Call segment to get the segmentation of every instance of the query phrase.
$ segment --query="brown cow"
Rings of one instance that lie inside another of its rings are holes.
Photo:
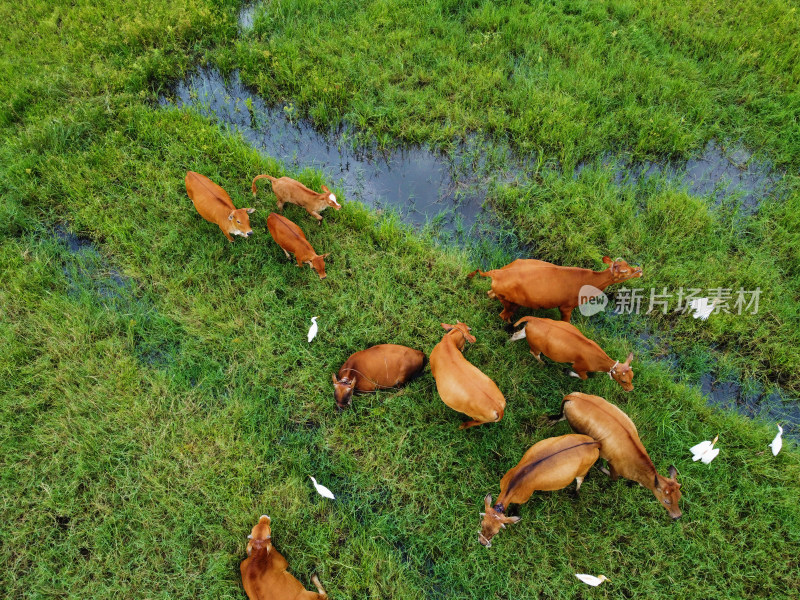
[[[253,527],[246,550],[248,557],[241,563],[240,567],[244,589],[250,600],[326,600],[328,596],[316,575],[312,576],[312,581],[319,592],[306,591],[302,583],[287,571],[288,563],[282,555],[272,546],[271,539],[270,516],[262,515],[258,523]]]
[[[277,206],[282,212],[285,202],[292,203],[304,208],[307,212],[313,216],[321,223],[323,217],[318,213],[330,206],[340,211],[341,206],[337,201],[335,196],[326,186],[322,185],[323,193],[318,193],[308,188],[298,181],[285,176],[280,178],[275,178],[266,174],[255,176],[251,187],[254,198],[257,192],[256,181],[263,178],[269,179],[272,184],[272,189],[278,200]]]
[[[248,208],[236,209],[230,197],[225,190],[206,177],[196,172],[188,171],[185,178],[185,182],[187,193],[199,214],[206,220],[218,225],[228,240],[233,242],[231,235],[237,235],[248,238],[253,232],[251,228],[248,215],[254,212],[255,208]]]
[[[674,520],[680,518],[682,513],[678,505],[681,495],[680,489],[681,484],[676,481],[677,472],[674,466],[669,467],[669,479],[658,474],[654,465],[639,438],[637,430],[630,418],[616,406],[597,396],[574,392],[564,397],[562,404],[562,414],[554,417],[550,421],[567,420],[575,432],[588,435],[600,442],[600,456],[608,461],[610,478],[614,481],[620,476],[637,482],[651,491]]]
[[[586,435],[568,434],[542,440],[531,447],[523,456],[519,463],[505,474],[500,483],[501,492],[497,502],[493,507],[491,495],[485,497],[485,513],[481,513],[482,521],[479,542],[487,547],[491,547],[491,540],[506,524],[519,522],[520,517],[508,517],[504,514],[510,504],[521,504],[527,502],[534,491],[551,491],[561,489],[569,485],[575,479],[578,491],[586,474],[599,457],[598,442]]]
[[[338,408],[343,409],[350,405],[354,390],[361,393],[396,387],[410,380],[422,370],[426,360],[423,352],[405,346],[393,344],[380,344],[352,354],[345,362],[336,374],[332,374],[335,401]]]
[[[587,379],[587,372],[607,372],[610,378],[618,382],[626,392],[633,390],[632,380],[634,373],[630,365],[633,355],[629,354],[625,362],[614,361],[593,341],[587,338],[573,325],[563,321],[528,316],[520,319],[513,326],[517,327],[520,323],[527,322],[525,327],[512,335],[509,341],[527,338],[531,353],[542,364],[541,353],[554,361],[572,364],[573,370],[569,374],[583,380]]]
[[[469,333],[470,329],[465,323],[457,322],[456,325],[440,324],[447,332],[433,350],[430,355],[431,370],[436,383],[438,393],[446,405],[473,418],[473,420],[461,423],[461,429],[501,420],[506,403],[503,395],[493,381],[463,357],[462,351],[466,341],[474,343],[477,339]]]
[[[483,276],[492,278],[491,288],[486,294],[491,298],[498,298],[505,308],[500,314],[500,318],[510,323],[514,313],[519,306],[535,309],[559,308],[563,320],[569,322],[573,310],[579,305],[598,295],[610,285],[633,278],[642,276],[642,269],[629,266],[625,261],[620,259],[613,261],[607,256],[602,261],[610,266],[606,270],[596,272],[589,269],[559,266],[548,262],[531,259],[518,259],[501,268],[485,272],[477,270],[467,276],[471,278],[477,273]],[[598,290],[592,293],[581,289],[585,286],[592,286]]]
[[[318,256],[300,228],[290,220],[276,213],[269,213],[267,220],[267,226],[270,233],[273,238],[283,250],[287,257],[291,259],[290,252],[294,254],[298,267],[307,264],[316,271],[322,280],[326,277],[324,260],[330,253]]]

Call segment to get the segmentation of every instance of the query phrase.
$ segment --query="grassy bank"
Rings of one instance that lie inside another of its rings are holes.
[[[190,112],[153,108],[151,101],[162,79],[178,76],[194,58],[235,52],[235,4],[189,3],[182,9],[141,2],[134,10],[108,1],[101,11],[29,2],[13,18],[15,33],[2,41],[7,50],[22,42],[26,50],[1,53],[6,124],[0,147],[0,307],[0,507],[0,587],[9,598],[243,598],[238,568],[250,528],[262,512],[272,516],[274,541],[304,584],[316,571],[333,598],[580,598],[588,593],[573,572],[603,573],[612,579],[593,596],[702,597],[796,597],[800,518],[796,500],[800,455],[790,446],[774,459],[767,448],[772,428],[708,409],[695,389],[675,383],[663,364],[639,363],[633,393],[624,394],[605,376],[582,383],[564,376],[557,365],[537,366],[524,344],[507,345],[497,308],[465,274],[474,267],[460,251],[443,249],[405,229],[390,215],[374,216],[336,192],[345,207],[317,227],[295,206],[286,209],[320,252],[331,252],[326,281],[289,263],[267,234],[264,221],[274,202],[267,192],[252,201],[248,185],[254,173],[280,173],[283,168]],[[631,414],[660,473],[675,463],[683,486],[685,518],[674,525],[648,492],[591,472],[577,500],[565,491],[537,495],[517,512],[523,521],[503,531],[489,551],[476,542],[483,495],[497,495],[501,476],[534,441],[567,432],[564,424],[543,430],[539,418],[556,410],[563,394],[577,389],[603,395]],[[352,411],[335,411],[329,376],[351,352],[382,342],[402,343],[430,351],[443,334],[439,322],[468,321],[478,339],[465,356],[497,381],[509,404],[501,423],[459,432],[460,417],[439,400],[429,371],[402,391],[356,398]],[[228,190],[238,206],[255,205],[253,238],[232,244],[194,212],[182,184],[187,168],[205,173]],[[687,448],[720,432],[722,454],[709,466],[692,463]],[[792,260],[788,227],[773,232],[773,260]],[[597,340],[617,357],[630,350],[627,343],[598,329]],[[327,503],[313,492],[307,475],[314,475],[338,495]],[[310,346],[304,338],[312,315],[320,315],[320,335]],[[592,259],[591,248],[569,250],[572,263]],[[644,237],[663,224],[653,219],[636,236]],[[305,182],[318,187],[323,175],[313,174]]]

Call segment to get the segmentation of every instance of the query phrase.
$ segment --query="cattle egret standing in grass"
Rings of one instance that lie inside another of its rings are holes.
[[[693,461],[701,460],[704,464],[708,464],[716,457],[719,452],[719,448],[712,448],[717,441],[719,436],[718,435],[711,441],[704,441],[690,448],[693,455]]]
[[[575,574],[575,576],[583,582],[591,586],[595,587],[599,585],[605,581],[609,581],[609,579],[603,575],[601,575],[598,577],[586,574]]]
[[[717,302],[716,298],[709,304],[709,298],[698,298],[690,301],[690,307],[695,311],[693,316],[697,319],[707,320],[709,316],[713,311]]]
[[[773,455],[777,456],[782,447],[782,436],[783,430],[781,426],[777,425],[779,432],[773,440],[769,445],[771,447]]]
[[[326,487],[322,485],[317,483],[317,482],[313,476],[309,476],[318,493],[324,497],[331,499],[335,499],[334,494]]]
[[[312,324],[308,332],[308,341],[309,343],[317,336],[318,326],[316,321],[319,317],[316,316],[311,318]]]

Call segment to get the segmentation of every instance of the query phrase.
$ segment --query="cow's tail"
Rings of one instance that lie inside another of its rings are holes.
[[[277,179],[267,174],[262,174],[255,177],[252,182],[251,188],[253,196],[255,197],[257,193],[257,189],[256,182],[260,179],[265,179],[263,178],[269,179],[271,183],[274,183]]]
[[[479,274],[484,277],[488,276],[488,272],[484,272],[479,269],[476,270],[468,274],[466,278],[471,279],[476,275],[474,274]]]
[[[510,338],[507,342],[508,343],[522,339],[526,338],[526,327],[523,328],[515,332]],[[526,322],[534,318],[535,317],[529,316],[525,316],[518,320],[513,326],[514,328],[518,327],[521,323]]]
[[[565,396],[561,404],[561,413],[554,415],[549,415],[546,417],[548,426],[552,426],[561,421],[566,420],[564,413],[564,404],[569,400],[569,396]]]

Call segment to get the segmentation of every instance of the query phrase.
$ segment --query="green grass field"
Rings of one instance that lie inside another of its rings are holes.
[[[644,264],[644,286],[762,287],[764,312],[753,318],[722,317],[702,324],[684,316],[634,320],[668,332],[673,349],[701,364],[712,343],[727,369],[752,381],[778,381],[798,391],[798,262],[797,13],[789,3],[704,4],[609,2],[492,3],[272,2],[256,9],[252,32],[237,33],[238,2],[28,2],[0,7],[5,27],[0,55],[0,354],[0,589],[7,598],[244,598],[238,568],[250,529],[263,512],[272,516],[274,542],[305,586],[316,571],[332,598],[793,598],[800,595],[799,455],[792,441],[774,458],[768,448],[775,426],[714,410],[652,351],[636,358],[635,390],[627,395],[603,375],[579,383],[551,362],[541,368],[521,341],[508,346],[498,302],[486,298],[487,283],[465,278],[477,265],[467,250],[446,247],[403,226],[395,215],[373,214],[333,189],[345,206],[318,227],[297,206],[285,208],[320,252],[331,252],[326,280],[290,264],[265,231],[272,194],[249,195],[251,176],[285,169],[190,111],[158,108],[157,95],[199,62],[236,70],[266,98],[291,101],[321,127],[351,122],[365,139],[387,146],[417,141],[445,148],[469,134],[543,156],[541,173],[521,183],[494,186],[487,200],[540,259],[597,268],[604,253]],[[569,490],[539,494],[512,512],[522,517],[485,549],[476,541],[484,495],[498,495],[500,478],[535,441],[569,431],[564,423],[545,429],[540,417],[557,411],[562,395],[577,390],[602,395],[628,412],[660,473],[675,464],[682,484],[684,517],[674,524],[648,491],[590,472],[577,500]],[[467,321],[478,339],[465,356],[495,380],[509,402],[502,422],[459,432],[461,417],[440,401],[429,371],[401,391],[358,397],[347,412],[335,411],[330,376],[352,352],[377,343],[402,343],[430,352],[443,333],[439,322]],[[776,191],[752,219],[671,186],[616,187],[603,153],[684,159],[712,138],[744,144],[785,171]],[[228,190],[238,207],[254,205],[254,237],[231,244],[193,210],[182,183],[187,169],[204,173]],[[593,317],[576,321],[616,358],[633,349],[631,338]],[[691,462],[688,447],[719,432],[721,453],[710,466]],[[573,577],[574,572],[605,574],[612,581],[592,590]],[[315,495],[309,474],[338,494],[333,503]],[[320,335],[310,346],[304,338],[312,315],[320,315]],[[570,169],[582,159],[599,160],[574,179]],[[305,171],[306,182],[318,188],[325,176]]]

